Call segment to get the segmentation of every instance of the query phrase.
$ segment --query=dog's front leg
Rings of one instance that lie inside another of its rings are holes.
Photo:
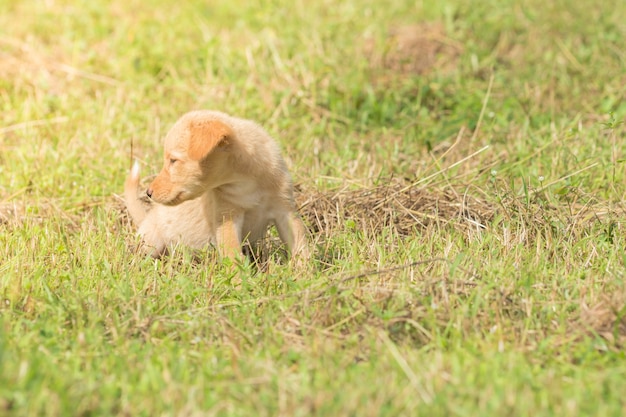
[[[233,259],[238,259],[242,257],[242,231],[244,218],[244,214],[243,210],[237,209],[228,209],[226,210],[218,210],[216,222],[216,240],[218,251],[221,257],[227,257]]]

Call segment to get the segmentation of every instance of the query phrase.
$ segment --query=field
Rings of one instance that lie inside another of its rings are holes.
[[[588,0],[384,1],[281,1],[0,0],[0,416],[553,416],[626,416],[626,127],[626,3]],[[197,108],[217,109],[260,122],[280,143],[297,187],[297,201],[316,255],[309,265],[290,265],[273,232],[267,237],[261,262],[232,265],[219,261],[211,247],[197,253],[180,246],[167,259],[153,260],[131,250],[137,239],[120,197],[132,158],[139,159],[146,181],[161,168],[163,135],[182,113]]]

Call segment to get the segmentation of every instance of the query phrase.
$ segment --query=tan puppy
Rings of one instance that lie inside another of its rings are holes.
[[[168,206],[177,206],[199,198],[211,234],[209,240],[215,243],[221,256],[238,257],[242,254],[242,243],[246,240],[254,244],[264,236],[269,225],[274,223],[283,242],[287,244],[292,256],[309,257],[306,242],[306,229],[295,208],[291,178],[276,143],[265,130],[252,121],[239,119],[217,111],[200,110],[185,114],[178,120],[166,136],[164,146],[164,167],[148,188],[147,194],[153,201]]]
[[[215,244],[215,240],[211,240],[213,234],[209,226],[203,211],[203,202],[199,199],[187,201],[176,206],[165,206],[149,201],[139,198],[139,166],[136,161],[125,183],[125,202],[131,217],[138,228],[138,233],[141,237],[141,251],[157,258],[167,253],[169,247],[180,244],[196,249],[201,249],[210,244]]]

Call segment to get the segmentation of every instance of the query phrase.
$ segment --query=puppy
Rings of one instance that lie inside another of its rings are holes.
[[[125,187],[125,202],[131,218],[138,228],[138,233],[142,240],[140,248],[143,252],[157,258],[165,255],[170,247],[175,245],[180,244],[196,249],[200,249],[210,244],[216,244],[212,239],[213,234],[204,215],[202,200],[198,199],[186,201],[176,206],[166,206],[154,203],[146,199],[144,194],[144,200],[139,198],[139,165],[136,161],[126,180]]]
[[[187,113],[178,120],[167,134],[164,143],[164,167],[147,189],[147,194],[153,201],[169,208],[186,207],[189,215],[197,216],[196,209],[203,211],[210,234],[207,239],[215,244],[221,256],[237,258],[242,254],[242,243],[246,240],[253,244],[264,236],[269,225],[275,224],[281,239],[287,246],[293,257],[308,258],[309,252],[306,243],[306,229],[296,210],[293,195],[292,181],[277,144],[264,129],[252,121],[236,118],[217,111],[201,110]]]

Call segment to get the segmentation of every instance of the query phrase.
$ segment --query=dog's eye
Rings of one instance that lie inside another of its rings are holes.
[[[171,166],[172,165],[178,161],[178,160],[174,158],[170,158],[169,163],[170,161]]]

